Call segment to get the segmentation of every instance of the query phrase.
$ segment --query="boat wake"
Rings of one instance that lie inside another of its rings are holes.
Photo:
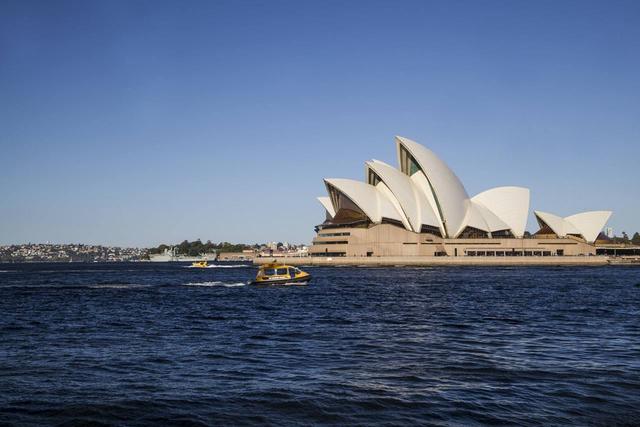
[[[248,264],[241,264],[237,265],[213,265],[206,267],[209,268],[241,268],[252,267],[252,265]]]
[[[253,285],[260,286],[278,287],[287,286],[306,286],[308,285],[308,281],[303,281],[305,282],[294,282],[274,283],[270,283],[266,282],[260,283],[252,283]]]
[[[288,282],[280,284],[279,286],[304,286],[308,285],[308,282],[306,281],[302,282]],[[277,284],[276,286],[278,286]]]
[[[138,272],[142,270],[136,269],[67,269],[61,269],[59,270],[38,270],[21,272],[21,273],[40,274],[54,274],[77,273],[102,273],[125,272]],[[12,272],[10,271],[0,271],[1,272]],[[16,273],[20,270],[15,270]]]
[[[152,285],[140,284],[94,284],[96,285],[91,285],[87,286],[88,288],[93,289],[125,289],[144,288],[149,287]]]
[[[253,267],[250,265],[209,265],[205,267],[198,267],[190,265],[188,266],[184,266],[184,268],[197,268],[201,269],[206,268],[206,269],[213,268],[240,268]]]
[[[217,281],[211,281],[209,282],[205,282],[189,283],[183,284],[183,286],[206,287],[239,287],[247,285],[245,284],[247,283],[238,282],[232,283]]]

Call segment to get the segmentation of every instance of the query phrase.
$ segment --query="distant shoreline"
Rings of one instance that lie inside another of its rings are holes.
[[[418,267],[441,266],[605,266],[609,265],[640,266],[640,257],[583,256],[518,257],[445,257],[411,256],[413,257],[257,257],[252,260],[232,260],[216,261],[222,264],[251,263],[255,266],[275,262],[296,266],[307,266],[340,267],[344,266],[359,267]],[[152,262],[148,260],[89,261],[52,261],[0,261],[0,265],[29,264],[109,264],[124,263],[147,264],[190,264],[186,261]]]

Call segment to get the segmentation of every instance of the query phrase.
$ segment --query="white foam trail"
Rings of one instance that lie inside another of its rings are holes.
[[[279,285],[282,286],[305,286],[309,283],[307,282],[286,282],[282,284]]]
[[[95,284],[97,285],[92,285],[88,286],[88,288],[95,289],[122,289],[141,288],[145,288],[150,286],[152,285],[136,284]]]
[[[136,272],[142,270],[130,269],[74,269],[70,270],[64,269],[58,270],[36,270],[28,271],[27,273],[35,274],[52,273],[64,274],[69,273],[84,273],[97,272],[101,273],[116,272]]]
[[[252,265],[211,265],[206,268],[239,268],[252,267]]]
[[[261,283],[257,283],[254,285],[261,286],[270,286],[274,287],[291,286],[304,286],[309,285],[307,281],[303,282],[294,282],[274,283],[267,283],[269,282]]]
[[[237,287],[244,286],[247,284],[242,282],[234,283],[228,283],[217,281],[213,281],[209,282],[205,282],[187,283],[182,286],[187,286],[210,287],[217,287],[221,286],[226,287]]]
[[[205,267],[188,266],[184,266],[184,268],[241,268],[252,267],[252,265],[209,265]]]

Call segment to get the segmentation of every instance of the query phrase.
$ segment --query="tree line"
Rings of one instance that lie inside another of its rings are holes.
[[[240,252],[249,249],[256,249],[260,247],[259,245],[236,244],[228,242],[213,243],[209,239],[205,244],[199,239],[192,242],[185,240],[177,245],[172,245],[162,244],[157,247],[149,249],[149,254],[160,254],[174,246],[178,255],[197,256],[201,254],[215,252]]]
[[[611,239],[613,243],[617,243],[628,244],[630,243],[634,245],[640,245],[640,233],[637,232],[636,231],[630,239],[627,233],[623,231],[622,233],[622,237],[620,237],[616,236]]]

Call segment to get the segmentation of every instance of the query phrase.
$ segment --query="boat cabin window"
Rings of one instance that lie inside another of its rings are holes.
[[[278,268],[276,274],[279,275],[284,275],[288,274],[286,268]]]
[[[267,269],[264,269],[264,275],[271,276],[276,274],[276,270],[271,268]]]

